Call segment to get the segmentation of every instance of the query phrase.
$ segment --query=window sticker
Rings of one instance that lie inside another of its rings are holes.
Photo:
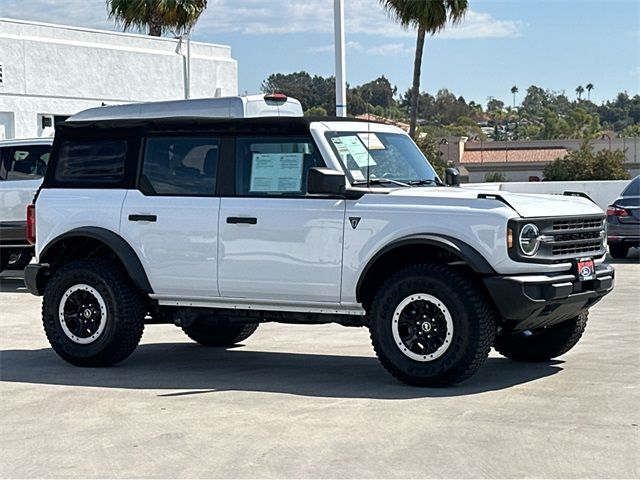
[[[250,183],[250,192],[301,192],[303,160],[304,153],[254,153],[252,159],[252,163]]]
[[[350,170],[350,172],[354,180],[358,181],[365,180],[364,174],[359,170]]]
[[[387,149],[379,138],[375,133],[358,133],[358,136],[360,139],[369,150],[382,150]]]
[[[359,139],[357,135],[351,135],[347,136],[335,137],[331,139],[346,165],[348,166],[349,155],[353,159],[358,167],[363,168],[374,166],[377,164],[376,163],[369,153],[363,142]]]

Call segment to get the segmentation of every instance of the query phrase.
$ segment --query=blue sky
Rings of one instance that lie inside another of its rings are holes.
[[[490,96],[511,103],[511,85],[520,87],[520,100],[527,86],[533,84],[575,96],[575,86],[593,83],[592,100],[598,103],[626,90],[631,94],[640,93],[640,0],[469,0],[470,9],[462,24],[426,40],[421,89],[433,93],[444,87],[469,100],[485,103]],[[261,83],[270,73],[288,73],[301,70],[326,76],[333,74],[333,0],[209,0],[209,5],[194,31],[194,40],[231,45],[233,57],[239,61],[239,91],[258,92]],[[376,0],[344,0],[346,13],[347,81],[355,86],[384,74],[402,93],[411,85],[415,31],[401,29],[385,13]],[[104,0],[0,0],[0,16],[99,28],[117,29],[107,18]]]

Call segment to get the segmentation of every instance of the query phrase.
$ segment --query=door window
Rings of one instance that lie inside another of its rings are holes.
[[[203,196],[213,196],[215,192],[219,153],[219,139],[204,137],[152,137],[147,139],[146,143],[140,189],[146,195]]]
[[[237,140],[236,149],[236,193],[241,196],[304,196],[307,192],[307,175],[310,168],[315,167],[321,167],[325,165],[311,137],[266,137],[264,138],[241,138]]]
[[[5,180],[29,180],[42,178],[46,172],[51,146],[49,145],[33,145],[29,146],[19,146],[2,148],[0,152],[0,157],[2,160],[0,166],[0,179]]]

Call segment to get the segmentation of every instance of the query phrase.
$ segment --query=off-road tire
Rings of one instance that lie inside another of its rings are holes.
[[[626,258],[631,247],[622,243],[615,243],[613,244],[609,244],[609,252],[612,257],[618,259],[622,259]]]
[[[201,319],[197,319],[194,323],[182,327],[185,334],[194,341],[203,346],[210,347],[228,347],[239,343],[245,340],[253,334],[258,327],[258,323],[236,324],[227,324],[223,325],[211,323]]]
[[[62,358],[73,365],[85,367],[104,367],[120,362],[129,356],[137,346],[144,331],[144,320],[147,309],[147,297],[136,288],[124,270],[111,262],[101,259],[85,259],[68,263],[55,272],[45,289],[43,303],[43,324],[46,335],[54,351]],[[61,300],[67,288],[84,283],[95,289],[102,297],[106,305],[107,316],[105,328],[101,335],[91,343],[82,345],[74,342],[63,331],[58,312]]]
[[[525,362],[544,362],[563,355],[577,344],[585,330],[589,313],[585,312],[572,319],[531,332],[532,335],[518,334],[497,335],[494,348],[497,352],[511,360]]]
[[[497,317],[495,311],[486,294],[473,278],[458,269],[443,264],[419,264],[400,270],[391,276],[379,289],[374,298],[370,311],[370,322],[369,326],[374,350],[385,369],[398,380],[409,385],[423,387],[440,387],[458,383],[470,377],[479,369],[486,359],[494,341]],[[393,313],[402,300],[413,294],[424,293],[435,296],[443,302],[451,314],[454,327],[451,343],[442,356],[431,361],[422,362],[411,359],[402,352],[394,339],[392,331]]]

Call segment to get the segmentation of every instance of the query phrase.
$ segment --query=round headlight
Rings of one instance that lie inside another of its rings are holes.
[[[519,241],[519,245],[521,250],[523,254],[529,256],[533,256],[537,251],[539,247],[540,243],[539,234],[539,230],[537,226],[533,224],[527,224],[520,230]]]

